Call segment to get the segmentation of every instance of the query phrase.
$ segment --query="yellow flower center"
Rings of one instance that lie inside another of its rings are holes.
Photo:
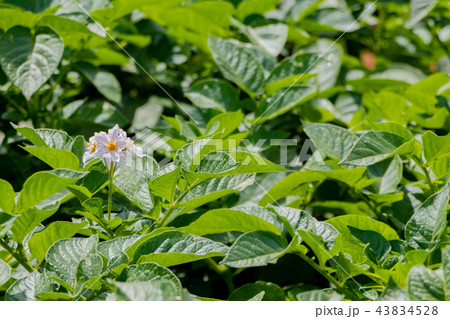
[[[90,143],[87,143],[87,147],[91,149],[92,152],[94,152],[97,146],[97,142],[94,142],[92,146],[90,146]]]
[[[119,145],[115,144],[114,140],[113,142],[108,143],[107,148],[109,151],[114,151],[118,146]]]

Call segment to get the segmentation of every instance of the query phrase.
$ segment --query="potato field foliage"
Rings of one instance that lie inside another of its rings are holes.
[[[0,0],[0,300],[263,300],[450,300],[449,189],[450,159],[450,1],[441,0]],[[102,147],[102,154],[129,152],[114,166],[95,154]],[[120,127],[128,133],[127,147],[116,141]],[[95,132],[108,132],[112,127],[105,145]]]

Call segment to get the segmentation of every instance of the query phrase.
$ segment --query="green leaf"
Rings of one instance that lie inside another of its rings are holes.
[[[203,139],[188,144],[184,146],[178,151],[174,161],[175,165],[182,165],[184,175],[190,184],[198,183],[207,179],[224,176],[239,174],[259,173],[278,172],[287,172],[291,171],[262,158],[260,155],[245,151],[232,149],[227,152],[234,161],[241,164],[234,169],[223,170],[223,173],[215,174],[202,173],[198,174],[194,173],[197,166],[201,163],[201,159],[208,153],[224,148],[224,141],[221,140]],[[229,162],[229,159],[225,156],[217,157],[223,159]],[[230,142],[230,148],[235,148],[236,144],[232,147]],[[213,164],[218,165],[218,162],[214,161]],[[211,159],[215,159],[214,155]]]
[[[289,89],[282,89],[278,91],[272,96],[261,102],[255,112],[255,119],[248,121],[253,124],[258,123],[262,123],[266,121],[274,118],[289,111],[295,107],[307,101],[313,97],[316,93],[316,88],[309,86],[298,85],[290,87]]]
[[[183,199],[178,206],[183,209],[180,214],[188,212],[207,203],[214,201],[231,194],[238,193],[254,183],[254,174],[240,174],[242,175],[227,176],[219,178],[216,178],[203,182],[191,190]]]
[[[325,291],[317,289],[313,289],[313,290],[302,291],[295,294],[294,300],[301,301],[329,301],[333,296],[328,293]],[[289,295],[293,292],[289,291]]]
[[[438,72],[428,76],[424,79],[413,85],[408,88],[408,91],[412,91],[415,90],[425,95],[434,96],[441,94],[441,89],[449,84],[450,78],[447,74],[442,72]]]
[[[187,171],[193,171],[200,162],[201,158],[206,154],[215,150],[216,150],[214,142],[211,138],[204,138],[206,139],[197,140],[191,143],[186,144],[177,151],[175,156],[174,163],[176,166],[180,166]]]
[[[205,135],[211,135],[215,133],[220,133],[214,136],[216,138],[224,138],[232,133],[240,126],[244,118],[244,115],[241,110],[237,110],[239,111],[233,112],[222,113],[213,117],[208,123],[205,129]]]
[[[409,245],[416,248],[430,251],[434,249],[438,243],[439,237],[447,224],[446,218],[447,214],[446,210],[449,199],[449,192],[448,185],[445,185],[442,190],[426,199],[426,200],[415,212],[407,224],[405,230],[405,237]]]
[[[397,135],[400,136],[406,140],[410,140],[414,138],[413,134],[408,130],[405,126],[395,122],[370,122],[369,125],[372,129],[376,131],[380,131],[392,133]],[[418,156],[421,154],[415,154]]]
[[[271,206],[267,209],[274,211],[277,215],[282,221],[284,226],[292,237],[295,237],[296,231],[300,229],[306,231],[310,230],[314,227],[316,223],[316,219],[307,212],[306,211],[289,207],[275,206]]]
[[[430,131],[426,131],[422,136],[422,140],[424,151],[424,156],[427,161],[426,165],[429,166],[437,178],[445,176],[449,174],[450,170],[450,134],[443,136],[438,136],[434,133]]]
[[[255,207],[252,209],[249,207],[237,207],[230,209],[223,208],[208,211],[188,226],[181,229],[183,231],[188,234],[194,234],[200,236],[208,234],[214,234],[235,231],[243,232],[243,233],[255,231],[269,231],[277,234],[281,234],[279,228],[282,228],[279,222],[273,214],[260,207]]]
[[[446,246],[448,247],[443,248],[442,251],[442,265],[444,281],[444,289],[446,293],[446,300],[450,300],[450,247]]]
[[[409,300],[407,294],[406,290],[405,290],[400,287],[399,287],[391,278],[386,286],[385,290],[380,297],[379,301],[407,301]]]
[[[197,164],[196,172],[188,171],[184,171],[184,174],[189,184],[198,184],[209,179],[240,174],[259,173],[282,172],[289,172],[289,170],[268,161],[257,154],[238,150],[232,150],[227,152],[228,156],[221,152],[215,152],[209,153],[201,160],[195,158],[191,165]],[[212,173],[207,173],[209,169]]]
[[[161,197],[171,202],[173,201],[174,192],[180,175],[180,167],[176,166],[172,163],[169,163],[156,172],[156,174],[151,176],[151,180],[148,186],[150,191],[153,195]]]
[[[106,210],[107,202],[102,200],[101,198],[92,198],[86,200],[82,203],[84,210],[75,210],[75,213],[79,214],[85,217],[90,221],[94,222],[100,226],[109,233],[120,225],[122,224],[122,219],[117,216],[111,220],[106,220],[104,217],[104,211]]]
[[[60,168],[65,168],[73,170],[80,170],[80,164],[79,160],[75,154],[70,151],[63,149],[56,149],[36,147],[24,147],[24,149],[34,156],[46,163],[50,166],[55,169]]]
[[[442,278],[437,274],[431,270],[422,265],[415,265],[410,271],[408,275],[407,284],[407,290],[410,300],[417,301],[445,301],[446,297],[445,290]]]
[[[241,235],[231,247],[225,258],[220,263],[235,268],[241,268],[263,266],[267,265],[270,261],[279,255],[288,247],[288,243],[285,238],[271,232],[263,231],[256,231]]]
[[[38,26],[45,26],[49,27],[55,31],[63,39],[65,47],[69,47],[75,50],[79,50],[83,48],[83,43],[89,42],[89,40],[94,41],[97,43],[107,42],[103,38],[91,31],[88,26],[83,23],[74,20],[67,17],[58,16],[54,15],[47,15],[38,20]]]
[[[183,238],[184,233],[180,231],[167,231],[150,238],[140,244],[135,250],[133,260],[138,263],[154,262],[164,267],[168,267],[176,265],[217,256],[225,256],[229,248],[222,244],[205,238],[192,235],[188,235]]]
[[[323,8],[318,10],[313,14],[311,18],[321,25],[332,27],[327,31],[335,31],[352,32],[357,30],[361,27],[359,23],[355,20],[351,13],[347,8],[341,6],[338,8]]]
[[[94,66],[88,63],[84,62],[79,62],[75,65],[81,72],[96,88],[101,94],[110,100],[118,104],[122,103],[121,102],[122,96],[122,92],[120,84],[116,77],[111,73]]]
[[[84,137],[79,135],[73,139],[73,142],[71,148],[72,153],[76,156],[81,166],[83,163],[83,157],[85,150],[85,142]]]
[[[266,81],[265,89],[268,94],[272,95],[282,88],[286,88],[295,84],[301,84],[312,77],[316,76],[316,74],[326,61],[323,59],[319,59],[317,55],[313,54],[306,53],[285,59],[272,70]]]
[[[398,234],[390,227],[386,224],[375,220],[365,216],[351,215],[343,215],[345,216],[340,216],[329,219],[327,222],[335,227],[338,231],[340,235],[339,237],[341,242],[341,252],[350,255],[354,263],[359,264],[363,263],[366,259],[364,252],[364,244],[358,239],[354,237],[348,227],[349,225],[362,231],[368,231],[375,232],[382,236],[386,241],[399,240]]]
[[[12,215],[5,213],[0,212],[0,236],[4,235],[7,231],[11,228],[14,221],[17,217],[17,215]]]
[[[37,147],[48,147],[48,146],[43,139],[37,132],[38,131],[34,129],[29,127],[23,127],[12,124],[13,128],[17,130],[18,132],[24,136]]]
[[[223,111],[233,111],[239,108],[239,96],[237,90],[227,82],[217,79],[211,79],[198,82],[187,90],[185,94],[191,101],[195,105],[202,108],[208,108],[217,109]]]
[[[369,179],[380,179],[366,188],[376,193],[381,194],[394,193],[397,189],[403,175],[403,168],[401,159],[398,155],[394,157],[374,164],[367,167],[366,174]]]
[[[318,73],[317,77],[318,83],[318,91],[321,92],[328,89],[332,88],[336,84],[341,68],[342,59],[343,55],[343,50],[340,45],[335,45],[333,41],[329,39],[322,38],[319,39],[309,46],[305,48],[305,52],[317,54],[319,56],[326,62],[326,66],[324,70]]]
[[[55,149],[60,149],[71,150],[73,142],[73,140],[66,132],[57,130],[47,129],[35,129],[28,127],[23,127],[12,124],[15,129],[24,136],[37,147],[47,147]]]
[[[262,26],[257,27],[249,28],[248,33],[250,41],[262,47],[266,51],[273,56],[276,57],[281,53],[285,46],[288,34],[288,29],[287,24],[278,23],[274,24],[269,24]]]
[[[79,293],[86,285],[90,289],[94,290],[98,289],[101,284],[97,280],[101,275],[103,267],[103,263],[102,259],[99,255],[95,254],[91,254],[86,258],[82,260],[78,265],[76,275],[76,279],[74,287],[75,289],[75,293]]]
[[[339,281],[344,282],[349,279],[356,276],[367,273],[371,266],[364,264],[358,264],[354,263],[351,256],[344,253],[340,253],[336,256],[335,256],[329,261],[333,268],[335,268]]]
[[[435,7],[438,2],[438,0],[411,0],[410,11],[410,15],[407,21],[406,22],[406,27],[410,28],[420,21]]]
[[[311,249],[319,260],[319,264],[324,268],[326,261],[330,259],[338,253],[340,247],[336,243],[339,233],[335,227],[325,222],[316,222],[313,228],[309,230],[298,229],[297,231],[301,237],[301,238]]]
[[[36,17],[32,12],[22,10],[16,7],[12,6],[13,7],[3,7],[0,10],[0,29],[6,31],[13,27],[18,26],[22,26],[30,28],[33,28],[35,23]]]
[[[433,131],[427,131],[422,135],[422,139],[425,159],[427,160],[427,164],[431,161],[435,160],[443,156],[448,156],[450,153],[450,133],[445,136],[437,136]]]
[[[352,235],[358,239],[364,244],[367,245],[364,250],[365,253],[368,258],[377,265],[380,265],[384,262],[391,250],[391,245],[383,236],[378,233],[374,231],[362,230],[356,228],[349,225],[348,227]]]
[[[377,93],[371,92],[365,93],[363,97],[362,102],[368,109],[368,118],[372,119],[373,121],[377,121],[381,118],[389,121],[393,121],[401,124],[406,125],[408,121],[407,108],[407,102],[405,97],[395,93],[387,91],[382,91]]]
[[[35,37],[32,36],[29,29],[19,26],[9,29],[0,40],[0,62],[4,71],[15,85],[22,91],[27,100],[50,78],[57,68],[62,56],[64,47],[62,39],[51,29],[47,27],[37,28]]]
[[[261,291],[261,292],[252,297],[253,298],[248,299],[248,301],[262,301],[262,299],[264,296],[265,292],[263,291]]]
[[[0,260],[0,286],[1,286],[7,282],[11,277],[11,268],[6,262],[1,259]]]
[[[43,261],[49,248],[56,242],[61,239],[70,238],[74,236],[79,231],[84,228],[87,224],[87,222],[79,223],[74,223],[63,221],[57,221],[50,224],[43,230],[34,234],[28,241],[28,244],[30,252],[38,261],[38,264]]]
[[[73,140],[66,132],[58,130],[46,129],[35,129],[36,133],[38,134],[48,147],[58,149],[62,149],[71,150]]]
[[[117,289],[115,293],[116,300],[131,301],[173,301],[177,300],[177,288],[173,282],[167,280],[161,279],[161,280],[146,282],[115,282]]]
[[[250,95],[258,94],[262,93],[264,78],[264,72],[261,65],[252,53],[236,43],[228,40],[216,38],[209,36],[209,47],[215,61],[225,78],[233,82]]]
[[[201,173],[210,174],[213,176],[221,175],[222,173],[227,172],[234,169],[238,167],[240,163],[237,163],[228,153],[220,151],[215,151],[217,152],[212,152],[205,155],[201,160],[199,164],[195,169],[196,173]]]
[[[336,159],[341,160],[348,154],[358,139],[355,134],[341,127],[329,124],[303,122],[304,131],[313,142],[318,149],[331,157]]]
[[[86,175],[86,173],[73,171],[66,169],[56,169],[52,171],[42,171],[34,174],[26,180],[20,193],[14,213],[21,214],[29,208],[32,207],[65,188]]]
[[[183,288],[180,281],[174,273],[170,270],[166,268],[160,266],[154,263],[145,263],[137,265],[133,265],[126,267],[115,281],[122,282],[152,282],[162,280],[167,280],[172,282],[177,288],[177,295],[181,296]]]
[[[226,152],[220,151],[216,151],[207,154],[201,159],[197,166],[195,162],[192,164],[196,166],[195,168],[195,172],[187,171],[183,171],[187,181],[191,184],[199,184],[210,179],[215,178],[233,175],[235,169],[239,167],[240,163],[236,162],[230,154]],[[198,161],[195,158],[194,161]]]
[[[150,196],[148,184],[148,177],[144,173],[140,171],[135,168],[128,166],[121,166],[118,171],[115,177],[113,182],[115,187],[123,194],[133,203],[137,205],[143,212],[147,213],[153,208],[153,204],[152,200]]]
[[[282,198],[295,194],[295,190],[302,184],[322,181],[326,179],[324,175],[319,172],[311,171],[307,170],[303,170],[289,175],[285,178],[279,182],[274,185],[261,199],[259,203],[260,206],[265,206],[268,204],[272,204]]]
[[[0,180],[0,209],[7,213],[11,213],[14,209],[15,205],[15,197],[16,195],[13,188],[9,182],[5,180],[1,179]]]
[[[423,265],[426,261],[429,255],[430,254],[422,250],[411,250],[404,254],[405,263],[401,262],[396,264],[390,272],[392,278],[396,284],[402,288],[407,288],[407,277],[412,267],[416,265]],[[391,245],[394,249],[394,246],[391,240]]]
[[[39,294],[46,292],[52,292],[56,291],[56,285],[48,277],[45,273],[42,274],[35,270],[34,272],[25,277],[18,280],[12,285],[10,286],[5,295],[5,301],[32,301],[39,300]]]
[[[295,2],[289,11],[289,17],[293,19],[296,22],[300,21],[305,17],[314,12],[321,3],[324,0],[304,0],[300,2]]]
[[[262,301],[285,301],[286,299],[284,292],[282,288],[275,284],[262,281],[257,281],[257,282],[244,285],[233,291],[228,300],[233,301],[244,301],[248,300],[253,297],[262,292],[264,292],[264,297],[263,295]]]
[[[236,10],[236,16],[241,20],[252,14],[258,14],[262,15],[264,13],[273,9],[275,9],[276,5],[281,1],[279,0],[248,0],[246,1],[240,1],[238,6]]]
[[[361,180],[366,169],[364,167],[360,167],[352,169],[339,169],[333,170],[324,163],[316,167],[324,170],[311,170],[307,169],[291,174],[273,186],[260,200],[259,205],[264,206],[268,204],[272,204],[279,199],[292,195],[297,195],[300,186],[307,183],[319,182],[319,183],[327,179],[343,182],[351,187],[355,187],[358,181]]]
[[[14,220],[11,230],[13,235],[14,240],[18,243],[21,244],[27,235],[38,226],[41,222],[45,220],[54,214],[58,210],[59,206],[59,201],[55,204],[51,205],[41,208],[43,209],[32,208],[28,209],[24,213]]]
[[[352,80],[348,80],[347,83],[352,86],[355,91],[360,92],[364,92],[376,90],[380,90],[386,88],[405,88],[409,87],[409,84],[415,84],[424,78],[424,74],[419,70],[409,65],[399,64],[395,64],[388,66],[383,70],[370,74],[370,76]]]
[[[252,27],[242,24],[238,21],[232,18],[232,23],[254,44],[259,46],[263,49],[269,54],[276,57],[280,54],[284,47],[287,39],[288,33],[288,29],[287,25],[280,23],[267,24],[259,26]]]
[[[360,166],[366,166],[371,165],[396,155],[402,155],[414,152],[413,145],[414,140],[408,140],[396,134],[388,132],[374,131],[370,131],[361,136],[359,140],[354,145],[350,152],[342,161],[342,163]]]
[[[114,257],[118,257],[130,246],[134,244],[137,240],[142,237],[138,235],[133,235],[131,236],[127,236],[115,238],[111,240],[100,242],[97,247],[99,254],[105,256],[108,260],[112,260]]]
[[[95,257],[101,258],[95,253],[97,252],[96,247],[99,238],[95,235],[88,238],[76,238],[62,239],[53,244],[47,252],[45,269],[51,278],[56,280],[70,290],[75,290],[75,286],[79,287],[80,283],[76,281],[80,277],[79,270],[83,270],[87,271],[94,262],[95,264],[95,275],[99,275],[101,271],[101,264],[98,270],[98,259]],[[69,286],[63,284],[65,283]]]
[[[209,34],[214,35],[225,35],[230,23],[229,18],[234,10],[233,6],[230,2],[204,1],[199,2],[185,3],[182,5],[176,5],[171,7],[165,7],[159,3],[155,6],[148,6],[139,9],[146,14],[146,16],[160,25],[166,26],[171,30],[174,30],[170,33],[180,41],[184,41],[192,43],[203,50],[207,52],[207,37]]]

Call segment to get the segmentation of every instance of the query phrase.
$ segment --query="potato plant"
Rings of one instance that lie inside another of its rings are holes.
[[[448,216],[450,164],[450,8],[447,0],[376,1],[350,0],[164,0],[82,0],[22,1],[0,0],[0,300],[64,300],[68,301],[115,300],[300,300],[400,300],[429,301],[450,300],[450,257]]]

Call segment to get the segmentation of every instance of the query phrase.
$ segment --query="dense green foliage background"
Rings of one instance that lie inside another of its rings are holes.
[[[227,1],[197,0],[0,0],[0,245],[0,295],[7,300],[161,299],[304,300],[352,299],[357,300],[449,300],[450,256],[447,215],[450,162],[450,3],[445,0],[378,1],[340,0],[231,0]],[[121,168],[114,182],[114,220],[104,219],[107,178],[102,162],[91,162],[84,166],[81,160],[86,139],[95,132],[117,125],[128,130],[149,155]],[[270,143],[270,139],[298,141],[284,148]],[[305,147],[306,138],[312,140],[314,147]]]

